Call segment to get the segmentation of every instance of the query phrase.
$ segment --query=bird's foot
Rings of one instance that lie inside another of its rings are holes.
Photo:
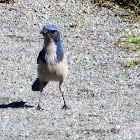
[[[42,110],[41,105],[40,107],[40,103],[39,105],[38,103],[37,110]]]
[[[65,104],[63,104],[65,105],[61,108],[66,110],[70,108]]]

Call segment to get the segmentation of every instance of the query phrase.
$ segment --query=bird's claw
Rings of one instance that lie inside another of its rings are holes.
[[[70,108],[65,104],[65,105],[61,108],[66,110]]]
[[[37,109],[37,110],[41,110],[42,109],[40,105],[41,104],[38,104]]]

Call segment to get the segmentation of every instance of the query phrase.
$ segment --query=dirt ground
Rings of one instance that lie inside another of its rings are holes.
[[[140,67],[133,67],[126,70],[124,67],[127,59],[135,56],[135,53],[131,53],[124,46],[114,47],[114,43],[122,36],[129,34],[135,34],[137,37],[140,33],[140,27],[139,23],[131,23],[129,19],[125,21],[119,20],[119,15],[127,13],[122,12],[110,7],[106,8],[101,8],[88,2],[76,1],[70,1],[54,0],[50,1],[40,0],[42,1],[32,0],[27,1],[19,0],[12,4],[0,3],[0,14],[0,45],[0,88],[0,134],[1,140],[20,140],[24,139],[45,140],[93,140],[140,140]],[[70,109],[66,110],[62,110],[63,102],[58,86],[58,82],[50,82],[43,92],[41,101],[42,111],[36,110],[40,93],[31,91],[31,85],[37,77],[37,65],[36,61],[39,51],[42,49],[43,39],[40,31],[45,24],[52,24],[56,26],[60,29],[62,43],[69,56],[69,73],[63,87],[65,92],[65,100]]]

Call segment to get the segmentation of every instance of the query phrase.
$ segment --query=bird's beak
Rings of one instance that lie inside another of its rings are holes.
[[[41,30],[40,34],[47,34],[47,30]]]

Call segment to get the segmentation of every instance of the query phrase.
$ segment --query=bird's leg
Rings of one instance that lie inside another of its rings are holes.
[[[43,89],[43,86],[44,82],[39,82],[40,86],[39,85],[40,89],[40,95],[38,104],[37,109],[37,110],[41,110],[42,109],[40,105],[41,98]]]
[[[61,108],[66,110],[67,108],[68,110],[68,105],[67,107],[65,100],[63,92],[64,94],[64,91],[62,91],[62,85],[63,81],[60,81],[59,86],[60,91],[62,95],[64,103],[64,106]]]
[[[40,105],[41,97],[41,93],[43,92],[40,92],[39,102],[38,103],[37,110],[41,110],[42,109]]]

